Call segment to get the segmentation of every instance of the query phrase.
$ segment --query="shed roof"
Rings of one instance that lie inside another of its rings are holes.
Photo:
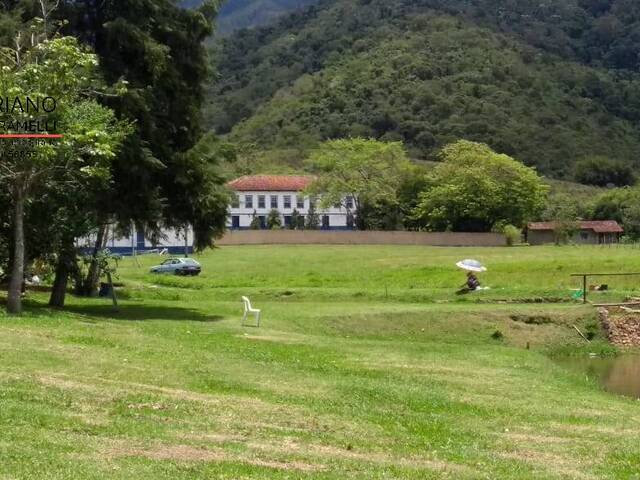
[[[619,225],[617,221],[611,220],[607,220],[605,221],[579,221],[578,223],[580,230],[591,230],[597,233],[623,233],[624,229]],[[558,222],[535,222],[528,225],[528,229],[532,231],[547,231],[554,230],[558,227]]]

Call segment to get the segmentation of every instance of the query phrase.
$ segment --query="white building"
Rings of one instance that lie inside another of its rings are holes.
[[[244,176],[227,184],[235,193],[235,200],[231,206],[227,227],[232,230],[249,229],[254,216],[259,219],[262,228],[267,228],[267,218],[271,210],[278,210],[283,228],[289,228],[292,222],[292,215],[295,209],[300,216],[306,219],[312,200],[302,192],[313,182],[313,177],[305,176],[280,176]],[[320,209],[319,202],[315,202],[319,223],[318,228],[326,230],[345,230],[353,228],[353,216],[348,213],[354,211],[353,200],[348,196],[340,205],[336,205],[328,209]]]
[[[125,255],[130,255],[152,251],[165,251],[173,255],[189,253],[193,253],[193,232],[190,227],[186,230],[179,231],[172,229],[162,229],[161,238],[153,239],[141,227],[131,226],[131,234],[122,236],[118,234],[115,225],[110,225],[107,231],[104,247],[114,253]],[[96,235],[94,234],[87,237],[76,240],[76,246],[86,251],[90,251],[94,248],[96,240]]]

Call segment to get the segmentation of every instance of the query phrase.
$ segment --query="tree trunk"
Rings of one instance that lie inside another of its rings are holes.
[[[100,270],[97,257],[100,250],[104,248],[104,245],[107,238],[107,225],[103,224],[99,228],[92,256],[92,260],[84,284],[83,292],[85,296],[96,297],[98,294],[98,284],[100,276]]]
[[[62,246],[56,267],[55,277],[49,302],[49,306],[61,308],[64,307],[70,274],[75,270],[74,266],[76,259],[76,254],[72,243],[71,246]]]
[[[12,273],[9,286],[7,308],[8,313],[13,314],[20,314],[22,311],[22,301],[21,297],[24,278],[25,241],[24,234],[24,190],[17,185],[14,189],[14,227],[13,236],[14,243]]]

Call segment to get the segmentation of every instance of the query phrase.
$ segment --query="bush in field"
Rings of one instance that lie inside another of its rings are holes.
[[[502,232],[505,236],[506,240],[508,246],[513,246],[517,244],[521,243],[522,237],[522,230],[512,225],[507,225],[502,228]]]

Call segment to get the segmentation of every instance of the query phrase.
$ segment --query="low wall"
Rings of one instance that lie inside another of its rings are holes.
[[[609,341],[613,344],[622,347],[640,347],[640,314],[636,313],[625,312],[619,309],[612,308],[611,310],[601,307],[598,311],[599,318],[607,334]],[[635,305],[634,309],[639,308]]]
[[[274,231],[264,230],[244,230],[240,231],[230,231],[215,244],[220,246],[231,245],[305,244],[348,245],[413,245],[436,246],[454,246],[459,247],[466,246],[479,247],[506,246],[506,240],[504,235],[491,233],[438,233],[416,232],[351,231],[308,231],[278,230]]]

